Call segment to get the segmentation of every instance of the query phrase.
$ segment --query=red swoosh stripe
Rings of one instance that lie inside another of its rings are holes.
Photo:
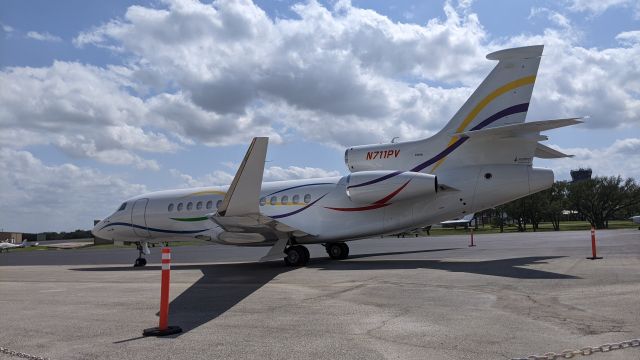
[[[411,179],[409,180],[396,190],[391,193],[385,197],[379,200],[374,202],[374,204],[383,204],[390,200],[406,187],[411,180]]]
[[[325,208],[338,211],[363,211],[376,209],[384,207],[391,204],[386,202],[390,200],[406,187],[411,180],[408,181],[388,195],[370,205],[362,207],[348,208],[343,208],[325,207]]]

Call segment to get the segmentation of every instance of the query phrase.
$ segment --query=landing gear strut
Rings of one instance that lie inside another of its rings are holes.
[[[333,243],[329,243],[325,245],[325,248],[327,253],[331,259],[339,260],[346,259],[349,253],[349,248],[347,244],[343,242],[337,242]]]
[[[309,262],[310,256],[308,249],[304,246],[300,245],[293,245],[284,250],[287,256],[284,259],[285,264],[289,266],[305,266]]]
[[[142,256],[145,254],[145,250],[141,242],[136,242],[136,247],[139,253],[139,257],[135,260],[133,267],[141,267],[145,266],[147,262],[146,259]]]

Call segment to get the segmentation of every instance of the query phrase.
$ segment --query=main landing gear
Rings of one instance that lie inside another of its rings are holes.
[[[137,251],[138,249],[139,254],[138,258],[135,261],[133,267],[144,267],[147,263],[146,259],[142,256],[145,254],[150,254],[150,249],[149,251],[146,241],[144,244],[140,242],[137,242],[136,245]]]
[[[349,248],[347,244],[343,242],[335,242],[333,243],[326,243],[325,248],[327,253],[331,259],[339,260],[346,259],[349,253]]]
[[[308,264],[310,258],[310,254],[308,250],[305,246],[299,245],[293,245],[288,247],[285,251],[286,256],[284,259],[285,264],[289,266],[304,266]]]

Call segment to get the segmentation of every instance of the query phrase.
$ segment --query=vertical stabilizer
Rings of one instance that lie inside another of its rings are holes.
[[[500,61],[445,127],[443,131],[449,133],[457,133],[469,130],[498,126],[507,124],[524,122],[531,97],[543,49],[542,45],[501,50],[487,55],[487,59]]]

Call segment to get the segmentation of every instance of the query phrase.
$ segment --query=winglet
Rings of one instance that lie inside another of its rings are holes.
[[[268,142],[268,137],[255,137],[252,142],[228,190],[218,211],[218,216],[236,216],[259,213],[259,209],[258,205],[260,194]]]

